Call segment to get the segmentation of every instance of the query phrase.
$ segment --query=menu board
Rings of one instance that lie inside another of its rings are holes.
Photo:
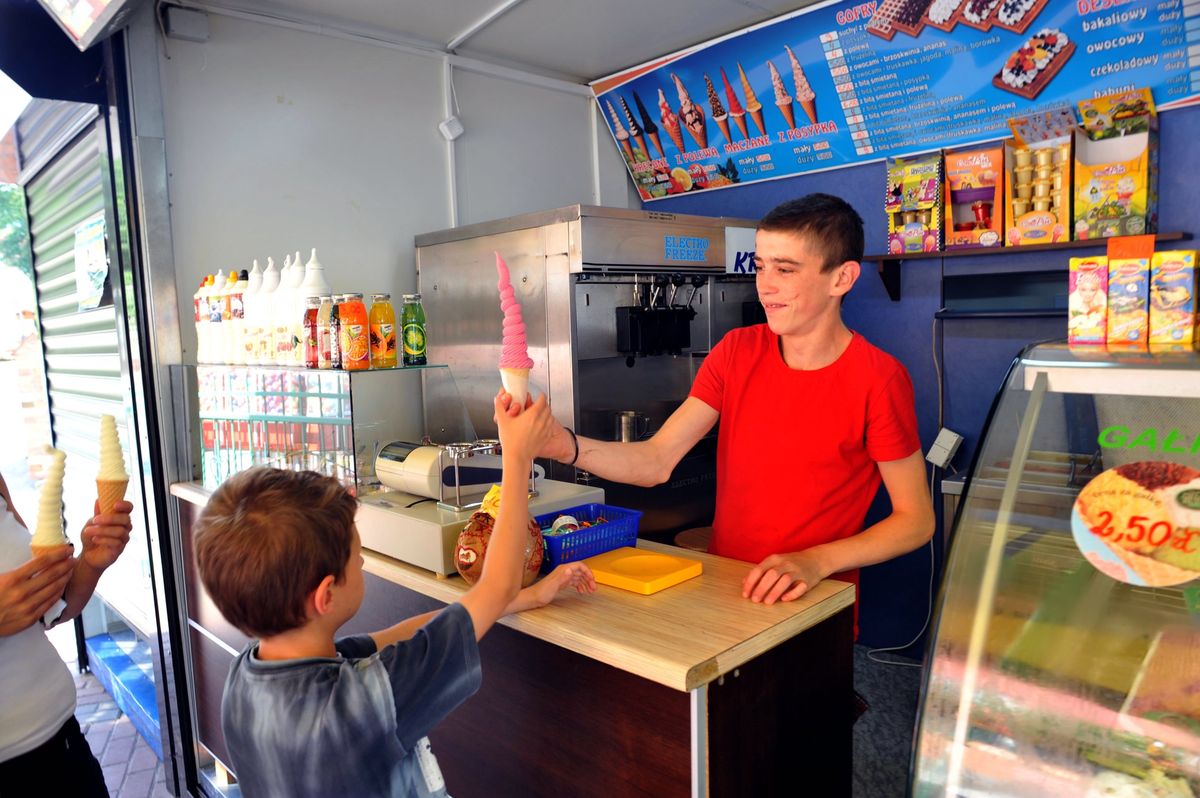
[[[1120,90],[1149,86],[1160,111],[1200,102],[1200,1],[1182,0],[881,0],[877,2],[822,4],[658,59],[590,84],[643,201],[759,181],[1006,137],[1008,119]]]

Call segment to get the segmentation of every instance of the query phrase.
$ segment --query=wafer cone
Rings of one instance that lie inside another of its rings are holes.
[[[1175,566],[1128,550],[1118,545],[1112,544],[1105,541],[1106,545],[1136,574],[1144,580],[1149,586],[1166,586],[1180,584],[1196,579],[1200,573]]]
[[[645,139],[643,135],[637,135],[632,137],[637,142],[637,147],[643,154],[646,160],[650,160],[650,154],[649,149],[646,145]],[[636,155],[634,157],[635,161],[637,160]]]
[[[665,154],[662,147],[660,139],[660,134],[657,132],[648,133],[649,138],[658,152],[660,158],[665,158]],[[649,152],[647,154],[649,157]]]
[[[684,142],[681,128],[677,126],[675,127],[666,127],[667,131],[672,141],[680,152],[687,152]]]
[[[753,120],[761,135],[766,135],[767,133],[765,126],[761,106],[757,109],[751,110],[749,112]]]
[[[31,545],[30,547],[33,558],[36,558],[48,554],[56,553],[58,551],[64,546],[72,546],[69,542],[64,540],[62,544],[51,546]]]
[[[727,141],[732,142],[728,120],[728,116],[723,116],[721,117],[714,117],[714,120],[718,125],[724,136]]]
[[[733,120],[740,131],[744,140],[749,138],[747,126],[744,113],[739,113],[741,114],[731,112],[730,116]]]
[[[116,503],[124,499],[128,484],[128,480],[102,480],[96,479],[99,510],[100,514],[112,513]]]
[[[693,130],[692,126],[687,127],[688,132],[696,142],[701,150],[708,147],[707,138],[707,131],[705,126],[701,125],[698,130]]]
[[[794,116],[793,103],[788,102],[786,103],[779,103],[777,106],[784,117],[789,129],[795,129],[795,120]]]
[[[630,143],[627,139],[619,139],[619,142],[625,155],[631,162],[634,161],[634,157],[632,147]]]
[[[818,120],[814,98],[813,100],[800,100],[801,106],[809,120],[810,124],[816,124]]]
[[[499,369],[504,389],[511,395],[513,399],[520,407],[524,407],[528,391],[528,377],[531,370],[524,368],[505,368]]]

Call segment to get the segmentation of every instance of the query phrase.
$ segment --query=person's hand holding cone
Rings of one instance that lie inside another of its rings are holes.
[[[103,414],[100,418],[100,447],[99,451],[100,467],[96,479],[99,514],[111,514],[116,504],[124,499],[129,480],[118,435],[114,416]]]
[[[520,304],[515,297],[508,266],[498,252],[495,252],[501,310],[504,315],[503,325],[502,350],[499,366],[503,387],[520,407],[524,407],[528,391],[528,378],[533,362],[528,353],[526,331]]]

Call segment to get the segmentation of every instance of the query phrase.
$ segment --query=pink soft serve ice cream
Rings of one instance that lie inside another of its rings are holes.
[[[526,331],[520,304],[517,300],[511,282],[509,268],[497,251],[496,256],[496,265],[501,309],[504,315],[503,326],[502,349],[499,367],[505,390],[523,405],[528,392],[527,388],[529,371],[533,366],[533,362],[528,353]]]

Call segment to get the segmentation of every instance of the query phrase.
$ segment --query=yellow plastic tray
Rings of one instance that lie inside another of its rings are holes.
[[[701,562],[659,553],[640,550],[630,547],[621,547],[584,560],[594,573],[597,583],[615,587],[646,595],[652,594],[700,575],[704,569]]]

